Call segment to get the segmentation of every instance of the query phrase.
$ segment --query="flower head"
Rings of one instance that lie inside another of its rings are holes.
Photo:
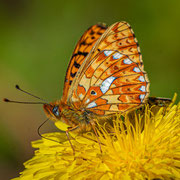
[[[93,133],[87,133],[83,135],[78,135],[71,132],[71,141],[75,150],[75,156],[74,154],[65,134],[65,133],[60,132],[44,134],[47,139],[38,140],[32,143],[32,146],[37,149],[33,158],[24,163],[26,169],[21,174],[17,179],[35,179],[39,180],[64,179],[80,180],[83,179],[96,179],[100,180],[117,179],[127,180],[136,179],[178,179],[180,175],[180,104],[171,106],[166,109],[160,108],[156,114],[152,113],[151,109],[147,106],[142,114],[134,113],[132,124],[132,116],[126,115],[123,120],[118,114],[113,124],[112,131],[110,132],[106,130],[105,126],[99,125],[97,129],[99,141],[101,142],[102,152],[101,154],[97,138]],[[57,122],[56,125],[62,127],[60,122]]]

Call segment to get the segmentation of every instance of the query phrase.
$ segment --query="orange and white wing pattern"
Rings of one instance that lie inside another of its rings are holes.
[[[91,26],[82,36],[76,46],[67,69],[64,85],[63,96],[63,101],[66,102],[68,92],[69,88],[70,87],[73,80],[74,79],[77,72],[82,63],[91,50],[95,43],[105,31],[108,28],[103,24],[98,24]]]
[[[75,79],[78,83],[75,84],[74,89],[70,97],[70,103],[74,105],[77,109],[86,109],[100,115],[105,115],[112,114],[118,112],[124,112],[129,111],[140,106],[145,103],[149,93],[149,84],[147,76],[144,70],[139,47],[137,41],[131,28],[128,24],[124,22],[120,22],[113,25],[105,31],[105,32],[95,45],[93,48],[92,54],[89,55],[90,59],[86,59],[86,61],[80,69],[79,75]]]

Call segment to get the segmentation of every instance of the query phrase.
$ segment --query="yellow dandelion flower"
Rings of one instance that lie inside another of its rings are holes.
[[[138,114],[134,116],[133,123],[132,125],[132,117],[127,115],[123,121],[118,115],[117,118],[114,122],[113,130],[110,134],[104,127],[99,125],[98,132],[102,150],[101,154],[100,149],[96,136],[91,133],[86,133],[84,136],[71,133],[71,141],[75,150],[75,156],[65,134],[61,132],[51,133],[43,135],[47,138],[54,140],[52,141],[45,139],[38,140],[32,143],[32,146],[37,149],[33,158],[24,163],[25,169],[16,180],[27,180],[31,179],[40,180],[51,180],[55,179],[66,180],[68,179],[73,180],[95,179],[102,180],[118,179],[116,180],[136,180],[152,179],[173,180],[180,179],[180,103],[177,105],[169,106],[165,111],[163,107],[155,114],[152,113],[151,109],[147,107],[143,115]],[[55,124],[59,127],[61,124],[58,122]],[[60,143],[54,142],[59,141]]]

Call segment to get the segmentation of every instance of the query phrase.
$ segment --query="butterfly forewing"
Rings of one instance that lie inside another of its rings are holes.
[[[135,108],[139,106],[145,102],[149,93],[149,85],[147,76],[143,69],[143,65],[139,48],[137,41],[131,28],[126,22],[115,23],[115,24],[108,28],[95,44],[87,58],[83,63],[73,83],[73,90],[72,87],[69,96],[69,102],[75,106],[79,109],[87,109],[95,113],[100,115],[104,115],[111,114],[117,112],[125,112]]]
[[[103,34],[107,27],[103,24],[98,24],[91,26],[83,35],[78,42],[76,46],[72,56],[67,70],[64,84],[63,97],[63,101],[66,102],[67,98],[68,91],[71,85],[73,80],[75,77],[78,70],[85,59],[86,57],[89,53],[97,40]]]

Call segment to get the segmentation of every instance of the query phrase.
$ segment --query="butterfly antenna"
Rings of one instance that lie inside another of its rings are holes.
[[[49,104],[49,105],[51,104],[47,103],[48,102],[43,99],[30,93],[26,91],[21,89],[19,86],[20,85],[16,85],[15,87],[16,89],[21,91],[22,92],[31,96],[42,101],[43,102],[33,102],[19,101],[10,100],[6,98],[3,99],[4,102],[16,103],[27,104]]]
[[[20,85],[16,85],[15,87],[16,89],[21,91],[22,92],[31,96],[35,98],[45,102],[46,104],[47,102],[47,101],[37,96],[30,93],[26,91],[21,89],[19,86]]]
[[[39,136],[42,138],[52,141],[56,142],[60,144],[61,143],[57,141],[43,136],[42,134],[41,136],[40,130],[43,125],[49,120],[49,118],[47,119],[38,127],[37,131]]]
[[[18,101],[10,100],[6,98],[4,98],[3,101],[6,102],[15,103],[28,104],[46,104],[43,102],[30,102]]]

